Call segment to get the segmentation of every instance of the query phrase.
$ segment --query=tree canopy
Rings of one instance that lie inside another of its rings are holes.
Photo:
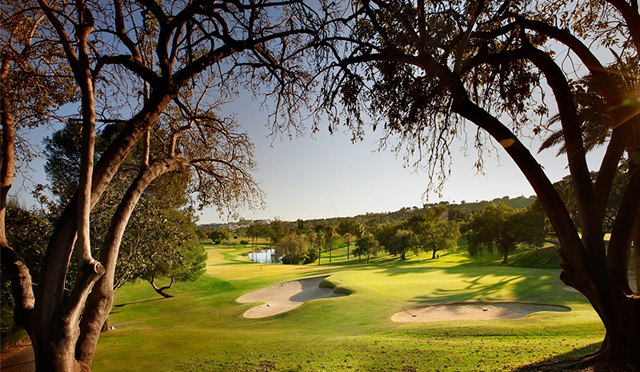
[[[436,259],[438,251],[451,251],[457,249],[457,240],[460,236],[460,227],[458,223],[450,220],[445,215],[449,213],[447,209],[443,207],[429,209],[423,214],[415,215],[407,221],[407,224],[418,238],[419,242],[419,249],[425,251],[431,251],[432,255],[432,259]]]
[[[362,255],[366,256],[366,261],[368,265],[371,256],[376,256],[381,249],[380,243],[377,240],[373,234],[369,232],[364,232],[362,236],[357,239],[355,243],[355,249],[353,250],[353,254],[358,256],[360,262]]]

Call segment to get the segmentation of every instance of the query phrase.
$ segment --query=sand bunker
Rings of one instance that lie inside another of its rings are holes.
[[[395,322],[423,322],[440,321],[463,320],[504,319],[514,319],[523,317],[533,313],[545,311],[552,311],[567,312],[571,309],[567,307],[551,305],[509,302],[483,303],[481,302],[469,302],[465,303],[457,303],[433,305],[407,309],[397,313],[392,316],[391,320]]]
[[[344,294],[335,293],[333,289],[329,288],[322,288],[318,285],[328,276],[324,276],[282,283],[241,296],[237,301],[241,303],[247,303],[264,302],[264,304],[254,307],[244,313],[244,317],[249,318],[261,318],[271,316],[289,311],[301,305],[306,302],[317,299],[344,296]]]

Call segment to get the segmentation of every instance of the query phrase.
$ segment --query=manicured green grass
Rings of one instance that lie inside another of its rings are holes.
[[[473,261],[461,250],[456,253],[441,253],[439,259],[431,260],[430,255],[422,254],[422,259],[411,254],[405,262],[388,255],[375,258],[367,265],[352,257],[346,260],[346,246],[340,244],[332,254],[332,263],[328,264],[328,255],[323,254],[322,265],[297,266],[253,263],[243,255],[251,246],[208,247],[207,275],[193,283],[177,283],[171,291],[177,297],[161,300],[147,283],[130,284],[118,290],[110,322],[117,330],[101,335],[93,371],[411,371],[485,371],[508,370],[519,365],[551,359],[581,355],[596,349],[605,333],[596,314],[581,295],[567,290],[558,278],[559,269],[524,267],[532,261],[527,252],[516,252],[510,265],[500,265],[500,259]],[[418,305],[461,301],[522,301],[569,306],[572,312],[540,313],[513,320],[467,321],[420,323],[393,323],[389,318],[396,312]],[[234,302],[240,295],[281,282],[320,275],[330,275],[328,281],[353,293],[349,296],[309,302],[290,312],[263,319],[246,319],[241,315],[253,305]]]

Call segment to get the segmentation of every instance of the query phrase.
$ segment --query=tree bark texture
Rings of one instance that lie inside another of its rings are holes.
[[[92,292],[88,299],[86,308],[80,326],[81,333],[79,337],[75,352],[76,358],[84,364],[90,366],[92,365],[99,336],[103,326],[107,320],[113,304],[113,294],[115,270],[121,241],[130,217],[137,203],[145,189],[150,185],[152,181],[164,174],[185,169],[188,165],[187,161],[179,157],[155,162],[140,170],[136,178],[125,194],[114,215],[101,252],[100,259],[107,271],[94,287]]]

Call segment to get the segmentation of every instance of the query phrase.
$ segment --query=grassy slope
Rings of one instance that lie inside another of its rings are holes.
[[[249,248],[233,247],[210,247],[207,275],[194,283],[177,283],[172,291],[177,296],[171,299],[160,299],[147,283],[128,285],[118,291],[111,321],[117,331],[102,334],[93,371],[441,371],[504,370],[522,364],[594,350],[605,333],[595,313],[581,295],[566,290],[558,279],[559,269],[522,267],[533,258],[526,252],[516,252],[512,260],[513,266],[501,266],[487,258],[474,263],[463,253],[442,254],[437,261],[408,255],[409,260],[402,262],[391,256],[373,258],[370,265],[358,264],[357,259],[346,260],[346,248],[342,246],[333,252],[332,265],[323,254],[323,265],[296,266],[254,264],[241,255]],[[469,300],[512,300],[565,305],[572,308],[572,312],[536,314],[516,320],[439,322],[416,324],[392,323],[389,318],[394,312],[420,304],[465,301]],[[354,292],[351,296],[310,302],[290,312],[263,319],[246,319],[241,316],[252,305],[235,303],[235,299],[241,295],[279,282],[317,275],[331,275],[330,282]],[[553,267],[556,263],[549,257],[542,266]]]

